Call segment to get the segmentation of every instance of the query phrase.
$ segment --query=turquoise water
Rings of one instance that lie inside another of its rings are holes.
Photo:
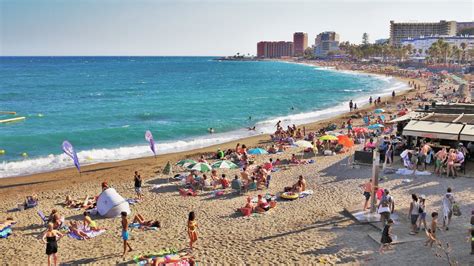
[[[152,155],[144,138],[145,131],[150,130],[154,135],[159,153],[195,148],[271,130],[274,120],[283,118],[288,123],[299,123],[345,109],[347,100],[379,94],[383,91],[390,91],[395,84],[392,80],[363,75],[340,73],[303,65],[275,62],[247,62],[215,61],[208,57],[0,57],[0,111],[14,111],[27,118],[23,122],[0,124],[0,148],[7,152],[0,156],[0,177],[19,175],[73,166],[71,160],[60,153],[62,140],[68,140],[75,146],[82,164],[124,159]],[[242,129],[256,124],[257,132]],[[206,130],[213,127],[217,134],[209,135]],[[8,115],[0,115],[0,120],[12,117]],[[27,153],[28,157],[24,158],[21,153]]]

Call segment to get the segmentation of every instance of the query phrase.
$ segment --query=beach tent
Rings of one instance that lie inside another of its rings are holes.
[[[114,188],[108,188],[102,192],[99,196],[97,200],[97,207],[98,213],[102,216],[109,218],[120,216],[121,212],[127,212],[127,215],[131,213],[130,209],[129,204],[120,194],[118,194]]]

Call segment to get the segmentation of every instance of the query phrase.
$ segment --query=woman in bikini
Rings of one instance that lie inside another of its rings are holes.
[[[192,211],[189,213],[188,220],[188,226],[187,224],[188,230],[188,234],[190,241],[190,246],[191,252],[193,249],[193,244],[198,240],[198,236],[196,231],[198,226],[196,221],[195,220],[195,215],[194,211]]]

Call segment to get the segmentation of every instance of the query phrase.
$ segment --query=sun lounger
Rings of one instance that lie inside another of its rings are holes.
[[[37,212],[38,216],[42,219],[44,225],[47,225],[49,221],[49,219],[45,216],[41,210],[40,210]]]

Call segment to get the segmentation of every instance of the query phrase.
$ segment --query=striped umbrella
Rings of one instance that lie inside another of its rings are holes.
[[[207,163],[196,163],[191,165],[189,165],[187,169],[194,170],[202,172],[207,172],[211,170],[211,166]]]
[[[235,163],[225,160],[221,160],[216,162],[211,165],[212,168],[229,169],[234,169],[238,168],[238,164],[237,166]]]
[[[194,160],[190,159],[183,159],[185,160],[180,160],[180,161],[176,163],[176,165],[184,167],[186,167],[190,165],[198,163]]]

